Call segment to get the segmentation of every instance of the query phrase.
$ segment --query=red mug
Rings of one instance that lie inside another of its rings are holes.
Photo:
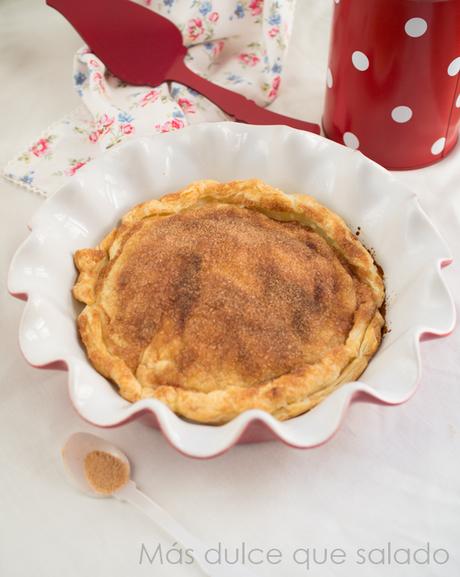
[[[417,168],[437,162],[447,155],[456,144],[460,118],[460,0],[335,0],[323,124],[326,136],[361,152],[389,169],[401,170]]]

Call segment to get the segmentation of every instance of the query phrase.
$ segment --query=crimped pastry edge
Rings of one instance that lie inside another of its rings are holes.
[[[73,290],[74,297],[87,305],[79,316],[78,326],[90,360],[98,371],[118,385],[122,396],[131,401],[152,397],[162,400],[177,414],[197,422],[217,424],[225,423],[247,409],[260,408],[283,420],[296,416],[312,408],[342,383],[356,379],[364,370],[380,343],[384,320],[379,310],[384,300],[384,287],[382,278],[370,254],[352,233],[340,217],[308,195],[288,195],[257,179],[223,183],[211,180],[198,181],[179,191],[138,205],[125,214],[120,225],[111,231],[96,248],[77,251],[74,258],[79,275]],[[349,264],[358,278],[371,288],[374,299],[373,303],[365,303],[355,313],[354,325],[344,346],[332,352],[314,365],[309,365],[298,371],[281,376],[265,384],[250,388],[234,387],[205,393],[169,386],[143,387],[123,360],[111,354],[105,345],[103,335],[103,314],[97,303],[96,288],[100,273],[106,264],[120,252],[133,224],[147,218],[161,218],[213,202],[231,204],[258,211],[276,220],[295,220],[320,234]]]

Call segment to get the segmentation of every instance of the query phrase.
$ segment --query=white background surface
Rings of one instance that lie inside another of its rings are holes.
[[[16,335],[23,304],[6,294],[6,273],[13,252],[26,235],[26,224],[43,200],[2,180],[0,184],[1,227],[0,272],[1,333],[0,366],[0,576],[46,577],[91,575],[117,577],[129,575],[192,576],[200,573],[189,566],[138,565],[142,542],[152,553],[160,540],[166,549],[171,545],[148,520],[127,505],[110,500],[94,500],[76,493],[64,480],[58,451],[69,433],[79,430],[98,432],[121,446],[131,457],[137,484],[211,546],[220,541],[230,550],[245,540],[248,547],[279,548],[284,556],[281,565],[262,564],[256,570],[259,576],[314,575],[320,577],[353,576],[454,577],[460,573],[460,336],[458,328],[450,337],[422,344],[424,374],[417,394],[406,404],[396,408],[359,404],[352,406],[341,429],[327,445],[305,453],[274,443],[237,447],[218,459],[202,462],[186,459],[169,447],[159,433],[137,422],[115,430],[99,431],[83,423],[71,407],[66,393],[66,373],[32,370],[20,356]],[[34,0],[2,0],[0,7],[0,165],[35,138],[40,131],[79,103],[71,84],[71,59],[81,41],[58,14]],[[331,2],[324,0],[299,0],[288,66],[276,110],[317,122],[320,118],[326,66]],[[432,167],[398,175],[415,187],[422,204],[451,246],[453,255],[460,261],[460,145],[447,159]],[[430,542],[432,549],[446,548],[451,556],[447,565],[437,565],[355,564],[357,548],[387,547],[387,543],[413,550]],[[291,561],[292,551],[301,547],[317,548],[320,562],[325,549],[343,548],[348,558],[340,567],[330,562],[308,569]],[[459,307],[460,301],[460,272],[456,263],[444,271]]]

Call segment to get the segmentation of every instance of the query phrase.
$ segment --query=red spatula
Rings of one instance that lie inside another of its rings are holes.
[[[183,44],[182,36],[178,28],[166,18],[129,0],[47,0],[47,4],[59,11],[72,25],[90,48],[104,63],[111,73],[129,84],[156,86],[166,81],[175,81],[195,90],[205,96],[233,118],[242,122],[261,125],[283,124],[302,130],[320,133],[319,125],[295,119],[269,111],[260,107],[250,100],[230,90],[221,87],[192,72],[183,62],[187,49]]]

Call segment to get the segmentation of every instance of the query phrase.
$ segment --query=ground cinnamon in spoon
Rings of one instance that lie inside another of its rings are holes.
[[[107,452],[98,450],[95,450],[88,453],[85,457],[84,462],[84,466],[86,478],[91,487],[98,493],[107,494],[111,494],[126,484],[129,479],[129,466],[120,459]]]

